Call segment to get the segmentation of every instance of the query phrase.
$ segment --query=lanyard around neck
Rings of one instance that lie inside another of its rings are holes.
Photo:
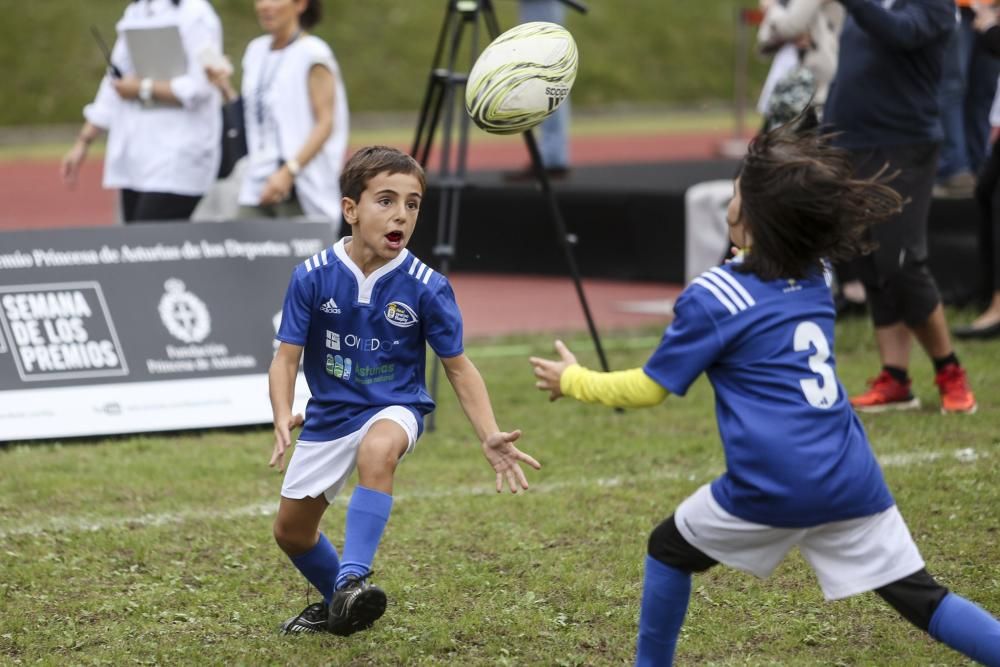
[[[288,49],[301,35],[302,32],[300,28],[291,38],[287,44],[282,48],[273,66],[269,71],[265,70],[268,59],[266,55],[261,65],[261,73],[255,93],[255,113],[257,122],[261,132],[261,138],[263,142],[263,129],[267,112],[265,98],[274,82]],[[269,50],[268,55],[274,52]]]

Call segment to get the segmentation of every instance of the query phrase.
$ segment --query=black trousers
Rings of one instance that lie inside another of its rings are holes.
[[[189,219],[202,196],[192,196],[169,193],[149,192],[143,192],[127,189],[121,189],[121,207],[123,219],[126,224],[144,221],[181,221]]]
[[[869,178],[885,169],[885,174],[893,176],[888,184],[902,196],[904,204],[901,212],[869,229],[870,238],[877,245],[873,252],[856,260],[859,276],[866,288],[873,323],[879,328],[902,322],[911,327],[923,325],[941,301],[937,286],[927,266],[927,222],[937,162],[938,148],[937,143],[929,143],[850,150],[850,156],[857,178]]]
[[[993,146],[978,175],[975,196],[980,210],[979,233],[979,246],[984,278],[983,292],[982,297],[987,301],[992,297],[992,293],[1000,290],[1000,230],[996,229],[1000,221],[1000,159],[1000,140],[992,145]]]

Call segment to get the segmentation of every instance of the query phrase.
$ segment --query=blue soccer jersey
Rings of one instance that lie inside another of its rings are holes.
[[[300,439],[306,441],[329,441],[356,431],[372,414],[389,405],[401,405],[413,411],[422,429],[422,416],[435,408],[425,384],[426,343],[443,359],[463,353],[461,316],[448,280],[404,249],[397,258],[366,277],[347,255],[344,239],[295,267],[285,298],[277,340],[304,347],[303,369],[311,394]]]
[[[643,371],[671,393],[683,395],[701,372],[705,372],[715,391],[717,420],[726,460],[726,472],[712,483],[713,496],[726,511],[747,521],[781,527],[802,527],[869,515],[886,509],[894,504],[863,428],[837,379],[833,348],[835,311],[827,280],[819,272],[807,279],[765,282],[728,264],[703,273],[681,294],[675,306],[675,317]]]

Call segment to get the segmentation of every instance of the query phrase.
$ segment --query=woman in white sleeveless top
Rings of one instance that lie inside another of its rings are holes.
[[[251,41],[243,56],[242,91],[248,153],[239,195],[240,218],[293,218],[330,221],[339,227],[340,199],[339,178],[348,138],[348,109],[346,95],[338,64],[330,47],[321,39],[307,32],[320,20],[321,10],[320,0],[271,0],[254,3],[258,19],[266,34]],[[236,96],[223,73],[209,68],[209,73],[229,99]]]

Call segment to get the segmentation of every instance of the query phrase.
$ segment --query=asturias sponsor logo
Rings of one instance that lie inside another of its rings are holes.
[[[392,324],[396,326],[406,328],[414,325],[419,321],[414,311],[407,304],[397,301],[392,301],[386,307],[384,313],[386,319]]]
[[[365,385],[388,382],[395,380],[395,364],[379,364],[381,365],[363,366],[359,366],[356,370],[355,382],[359,384]]]

